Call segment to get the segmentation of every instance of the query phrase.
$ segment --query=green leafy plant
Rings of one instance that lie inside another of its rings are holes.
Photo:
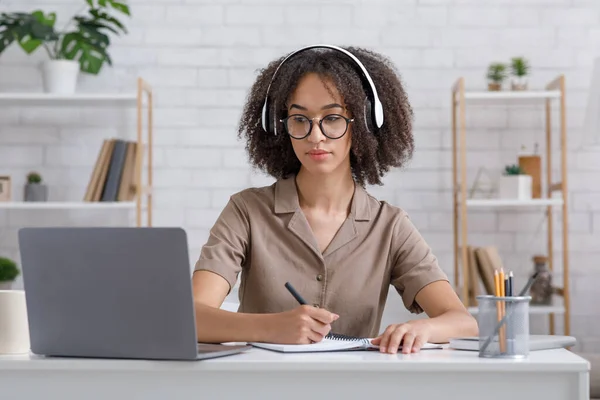
[[[128,33],[126,27],[110,12],[116,12],[130,16],[130,8],[121,0],[85,0],[86,6],[70,19],[64,28],[59,30],[55,28],[56,12],[45,13],[41,10],[36,10],[30,13],[22,12],[0,13],[0,54],[15,41],[29,55],[41,47],[45,49],[50,59],[57,60],[61,59],[78,61],[82,72],[93,74],[98,74],[104,63],[112,64],[112,60],[107,50],[110,45],[110,33],[117,35]]]
[[[523,77],[527,75],[528,75],[530,67],[528,62],[525,58],[521,57],[513,57],[511,60],[511,71],[514,76]]]
[[[14,261],[8,258],[0,257],[0,282],[4,282],[13,281],[20,273],[19,269]]]
[[[27,175],[27,182],[31,184],[35,184],[40,183],[42,182],[42,178],[40,174],[36,172],[32,172]]]
[[[507,66],[502,63],[493,63],[489,65],[487,75],[488,80],[495,83],[502,83],[507,76],[506,72]]]
[[[524,174],[524,172],[518,165],[514,164],[513,165],[509,165],[505,166],[504,174],[507,175],[520,175]]]

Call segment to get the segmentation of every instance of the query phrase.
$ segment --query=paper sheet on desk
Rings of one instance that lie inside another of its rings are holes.
[[[356,350],[376,350],[380,347],[370,343],[372,339],[342,340],[330,339],[326,338],[319,342],[311,344],[301,344],[297,345],[291,344],[262,343],[258,342],[254,342],[248,343],[253,346],[264,349],[287,353],[302,352],[326,352],[333,351]],[[437,344],[427,343],[420,349],[442,349],[443,346]]]

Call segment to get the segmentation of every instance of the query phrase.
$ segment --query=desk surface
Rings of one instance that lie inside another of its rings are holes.
[[[510,371],[589,372],[589,363],[579,356],[565,349],[557,349],[531,352],[528,358],[520,360],[479,358],[477,352],[458,351],[449,349],[423,350],[419,353],[406,355],[400,354],[381,354],[375,351],[354,351],[321,353],[285,354],[253,348],[244,353],[215,359],[196,361],[171,361],[92,359],[45,357],[33,355],[14,355],[0,356],[0,371],[39,370],[67,371],[71,370],[122,371],[259,371],[355,371],[412,371],[450,371],[454,372],[467,371]]]

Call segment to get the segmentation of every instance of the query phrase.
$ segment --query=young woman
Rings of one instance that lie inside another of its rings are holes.
[[[390,168],[403,166],[413,152],[412,111],[398,74],[387,58],[365,49],[328,46],[309,46],[272,62],[261,71],[249,94],[239,126],[239,136],[245,136],[251,163],[274,177],[276,182],[270,186],[247,189],[233,195],[216,222],[195,266],[193,281],[198,341],[203,342],[247,341],[302,344],[321,341],[329,332],[373,339],[382,352],[396,353],[401,344],[403,353],[416,352],[427,342],[446,342],[450,337],[477,335],[477,324],[457,297],[430,248],[402,209],[376,199],[366,192],[365,185],[382,184],[381,178]],[[390,285],[398,292],[408,310],[414,313],[424,312],[430,317],[391,325],[380,334],[381,317]],[[240,276],[240,306],[237,314],[219,308]],[[288,281],[307,302],[302,306],[285,286]]]

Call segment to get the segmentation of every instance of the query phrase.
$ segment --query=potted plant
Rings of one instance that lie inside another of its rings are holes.
[[[493,91],[498,91],[502,89],[502,84],[506,77],[506,65],[502,63],[493,63],[489,65],[487,74],[488,84],[488,90]]]
[[[56,12],[45,13],[40,10],[24,12],[0,13],[0,54],[15,41],[28,55],[43,47],[49,58],[41,65],[44,91],[49,93],[66,94],[74,94],[79,71],[97,76],[105,62],[112,66],[112,60],[107,50],[110,45],[110,34],[119,35],[128,31],[112,12],[130,15],[129,6],[121,0],[85,0],[84,8],[69,19],[64,28],[55,28]]]
[[[8,258],[0,257],[0,290],[10,290],[12,283],[20,273],[19,269],[14,261]]]
[[[527,76],[529,72],[529,63],[525,58],[521,57],[513,57],[511,60],[511,64],[512,82],[511,84],[512,90],[527,90]]]
[[[42,178],[40,174],[36,172],[32,172],[27,175],[27,182],[25,186],[24,201],[29,202],[40,202],[47,201],[48,195],[48,190],[46,185],[42,183]]]
[[[501,178],[500,176],[498,194],[500,199],[510,199],[527,200],[532,198],[532,178],[530,175],[526,175],[522,169],[517,165],[507,165]]]

